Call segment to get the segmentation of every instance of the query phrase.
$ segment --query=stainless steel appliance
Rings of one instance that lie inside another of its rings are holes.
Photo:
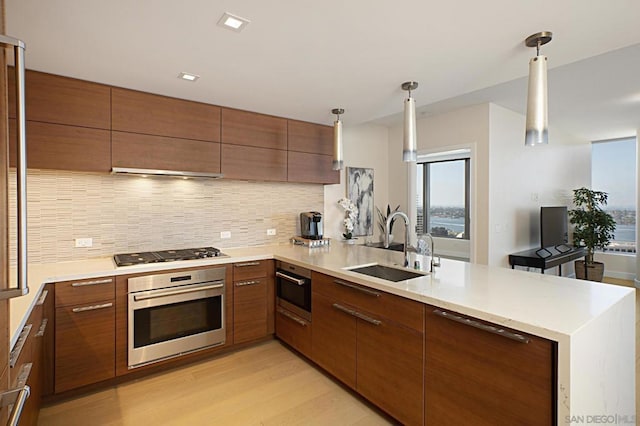
[[[311,322],[311,271],[305,268],[279,261],[276,261],[276,291],[277,297],[276,302],[278,306],[290,311]]]
[[[304,238],[315,240],[322,239],[323,235],[323,229],[322,214],[319,212],[312,211],[310,212],[304,212],[300,213],[301,236]]]
[[[158,251],[118,254],[114,255],[114,261],[117,266],[128,266],[141,264],[176,261],[185,260],[190,260],[215,257],[225,257],[227,256],[218,249],[213,247],[205,247],[201,248],[196,248],[173,250]]]
[[[225,343],[225,325],[224,318],[225,267],[214,268],[182,272],[166,273],[130,278],[128,280],[128,365],[130,369],[161,360]]]

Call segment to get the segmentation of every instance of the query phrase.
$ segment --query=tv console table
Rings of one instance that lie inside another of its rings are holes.
[[[509,263],[512,269],[519,266],[539,268],[543,274],[545,270],[553,267],[558,266],[558,275],[562,275],[562,264],[584,257],[586,254],[586,249],[583,247],[578,247],[566,246],[569,251],[562,252],[553,247],[548,247],[544,249],[532,249],[514,253],[509,255]]]

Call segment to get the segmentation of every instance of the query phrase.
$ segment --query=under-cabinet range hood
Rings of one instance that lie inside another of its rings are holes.
[[[111,168],[111,174],[120,174],[143,175],[168,176],[189,178],[187,177],[196,178],[205,178],[218,179],[224,176],[220,173],[195,172],[189,171],[168,170],[152,169],[130,168],[116,167]]]

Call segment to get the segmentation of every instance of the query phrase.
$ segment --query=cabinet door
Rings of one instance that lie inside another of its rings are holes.
[[[178,138],[216,142],[220,142],[220,108],[216,106],[119,88],[112,88],[112,130]]]
[[[271,181],[287,181],[287,151],[264,148],[225,144],[221,144],[222,159],[221,160],[221,172],[225,178],[234,179],[258,180]]]
[[[555,374],[555,344],[551,341],[489,324],[448,311],[449,319],[437,314],[442,311],[427,306],[425,356],[425,414],[426,424],[521,425],[554,425],[555,392],[556,384]],[[509,339],[503,335],[509,333],[515,333],[526,338],[528,342]],[[499,335],[473,326],[489,327],[505,330]],[[467,323],[456,322],[455,318],[461,319]]]
[[[70,170],[74,171],[107,172],[111,170],[111,135],[109,130],[27,121],[26,127],[27,145],[27,167],[37,169]],[[10,119],[9,127],[10,139],[10,166],[15,168],[17,159],[17,148],[16,119]]]
[[[269,286],[267,278],[253,278],[234,282],[234,343],[241,343],[261,338],[267,336],[267,293]]]
[[[220,173],[220,144],[204,141],[174,138],[113,131],[112,136],[112,167],[166,170],[173,170],[210,173]]]
[[[56,309],[56,320],[55,333],[56,337],[55,358],[55,392],[58,393],[111,378],[115,376],[115,307],[112,299],[88,305],[69,306]]]
[[[98,277],[96,278],[59,282],[55,284],[55,307],[59,308],[63,306],[82,304],[91,304],[91,302],[95,302],[103,300],[112,300],[115,296],[115,283],[113,277]]]
[[[312,323],[301,317],[283,308],[278,306],[275,312],[275,329],[277,337],[307,357],[312,357]]]
[[[35,71],[27,71],[25,76],[26,120],[110,130],[111,126],[111,90],[109,86]],[[15,90],[9,89],[9,102],[10,118],[15,118]],[[8,73],[10,87],[14,88],[14,73]]]
[[[245,111],[223,108],[222,111],[222,143],[285,150],[287,149],[287,120],[283,118],[254,113]]]
[[[323,154],[329,156],[333,156],[333,127],[311,123],[293,120],[288,120],[288,150],[294,151],[319,154]]]
[[[288,158],[287,165],[289,182],[312,183],[318,183],[329,184],[340,183],[340,172],[332,169],[332,156],[299,152],[293,151],[288,151]]]
[[[334,307],[335,300],[314,292],[312,298],[313,327],[312,334],[312,359],[331,374],[352,388],[356,389],[356,318]]]
[[[357,391],[366,398],[404,424],[409,425],[422,425],[424,412],[423,377],[424,355],[423,357],[424,334],[386,319],[371,317],[380,322],[375,324],[359,319],[357,326],[358,330],[357,347]]]

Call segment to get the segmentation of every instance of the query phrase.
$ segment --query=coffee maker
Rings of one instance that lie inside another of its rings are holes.
[[[319,240],[323,238],[323,233],[322,214],[319,212],[310,211],[312,212],[304,212],[300,213],[301,236],[304,238],[314,240]]]

